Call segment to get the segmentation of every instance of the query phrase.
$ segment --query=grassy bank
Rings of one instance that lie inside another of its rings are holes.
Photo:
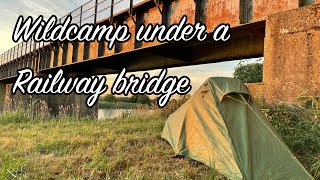
[[[172,149],[169,144],[160,138],[165,119],[157,114],[143,117],[135,116],[110,120],[97,121],[88,119],[59,119],[33,120],[20,113],[7,113],[0,116],[0,179],[24,178],[35,179],[64,179],[68,178],[75,179],[156,179],[212,179],[221,177],[213,170],[197,162],[184,158],[174,158]],[[262,105],[262,109],[276,129],[281,135],[292,151],[297,154],[299,159],[307,169],[316,179],[320,179],[320,130],[319,111],[316,107],[309,110],[290,105],[276,105],[270,106]]]
[[[23,116],[8,114],[0,119],[0,155],[1,159],[0,168],[0,179],[19,177],[33,179],[48,179],[52,178],[59,179],[71,178],[112,179],[155,179],[165,179],[169,178],[180,179],[187,179],[202,178],[209,179],[216,176],[213,170],[199,163],[186,159],[172,158],[173,152],[170,146],[164,141],[160,137],[165,120],[159,116],[145,117],[133,117],[114,120],[95,121],[91,120],[71,120],[61,119],[57,120],[33,121]]]

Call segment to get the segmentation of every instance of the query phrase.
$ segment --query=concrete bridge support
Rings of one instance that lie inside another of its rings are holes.
[[[11,94],[11,90],[12,84],[8,84],[0,83],[0,111],[6,108],[9,110],[13,110],[16,108],[24,108],[34,114],[44,113],[35,111],[40,111],[47,107],[49,115],[56,116],[69,116],[82,118],[83,117],[90,117],[96,119],[98,114],[98,103],[93,107],[89,109],[86,105],[86,100],[89,95],[79,95],[75,93],[72,93],[68,95],[54,95],[50,94],[46,95],[23,95],[18,91],[15,95]]]
[[[6,90],[6,84],[4,83],[0,83],[0,110],[1,112],[4,108],[5,104]]]
[[[86,104],[87,95],[77,95],[76,93],[72,93],[68,95],[46,95],[46,101],[48,105],[48,106],[51,110],[52,115],[75,116],[73,117],[89,117],[94,118],[96,119],[98,115],[98,103],[93,107],[92,108],[88,108]]]
[[[320,11],[320,4],[313,5],[301,8],[268,16],[266,22],[266,33],[264,49],[264,74],[263,83],[259,85],[255,84],[249,85],[249,89],[257,96],[262,95],[268,102],[283,101],[291,101],[300,96],[320,96]]]

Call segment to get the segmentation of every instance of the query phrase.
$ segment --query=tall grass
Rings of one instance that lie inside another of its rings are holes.
[[[47,104],[46,101],[38,99],[36,99],[31,96],[30,97],[26,97],[26,99],[22,100],[23,99],[17,100],[10,99],[5,105],[4,112],[5,113],[10,114],[17,114],[20,116],[22,115],[30,117],[33,119],[42,118],[48,118],[50,114],[50,109]]]
[[[189,93],[188,95],[185,95],[181,96],[177,99],[172,99],[166,106],[162,108],[158,111],[162,117],[166,118],[170,116],[169,115],[176,111],[179,107],[183,105],[190,97]]]
[[[31,96],[30,97],[26,97],[26,99],[14,100],[8,100],[2,113],[0,113],[0,117],[4,117],[2,118],[5,119],[9,122],[14,121],[20,121],[30,119],[36,121],[42,119],[40,120],[54,119],[58,117],[60,118],[58,119],[78,119],[80,114],[80,107],[72,104],[68,105],[60,105],[58,108],[58,112],[54,113],[53,113],[51,108],[50,108],[45,100],[38,99]]]
[[[262,105],[262,109],[273,126],[290,148],[297,156],[302,163],[306,168],[316,179],[320,179],[320,124],[319,117],[320,113],[318,100],[312,102],[308,100],[308,104],[304,103],[302,107],[301,102],[294,104],[283,103],[277,104],[268,105],[264,103]],[[312,107],[308,105],[309,103],[314,104]]]

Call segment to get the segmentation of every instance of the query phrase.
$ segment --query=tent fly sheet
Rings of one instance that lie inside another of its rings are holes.
[[[209,78],[190,99],[167,119],[163,132],[162,137],[168,141],[173,148],[176,155],[182,155],[201,162],[213,168],[220,173],[230,179],[245,179],[249,180],[272,179],[312,179],[312,178],[274,129],[259,108],[250,95],[246,87],[240,80],[231,78]]]

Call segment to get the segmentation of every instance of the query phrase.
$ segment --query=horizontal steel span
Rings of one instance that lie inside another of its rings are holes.
[[[137,42],[133,36],[129,41],[122,43],[117,43],[113,49],[109,50],[106,42],[52,42],[48,43],[31,41],[20,43],[6,52],[0,55],[0,80],[4,81],[14,78],[18,69],[25,68],[32,68],[36,72],[51,72],[56,70],[62,68],[71,73],[82,73],[88,75],[96,74],[115,73],[124,67],[130,71],[145,70],[166,67],[171,67],[232,60],[239,58],[257,57],[263,55],[264,40],[265,32],[265,18],[269,15],[276,13],[298,8],[307,5],[320,2],[319,0],[225,0],[115,0],[92,0],[59,19],[62,23],[69,14],[73,17],[72,22],[81,25],[86,23],[103,24],[127,24],[130,29],[130,33],[134,35],[137,28],[142,24],[163,24],[167,25],[178,23],[183,15],[188,16],[188,23],[194,23],[200,21],[206,24],[208,33],[211,33],[218,24],[223,23],[229,23],[232,27],[233,36],[231,41],[227,43],[215,43],[210,41],[185,43],[185,42],[172,43],[148,42]]]

